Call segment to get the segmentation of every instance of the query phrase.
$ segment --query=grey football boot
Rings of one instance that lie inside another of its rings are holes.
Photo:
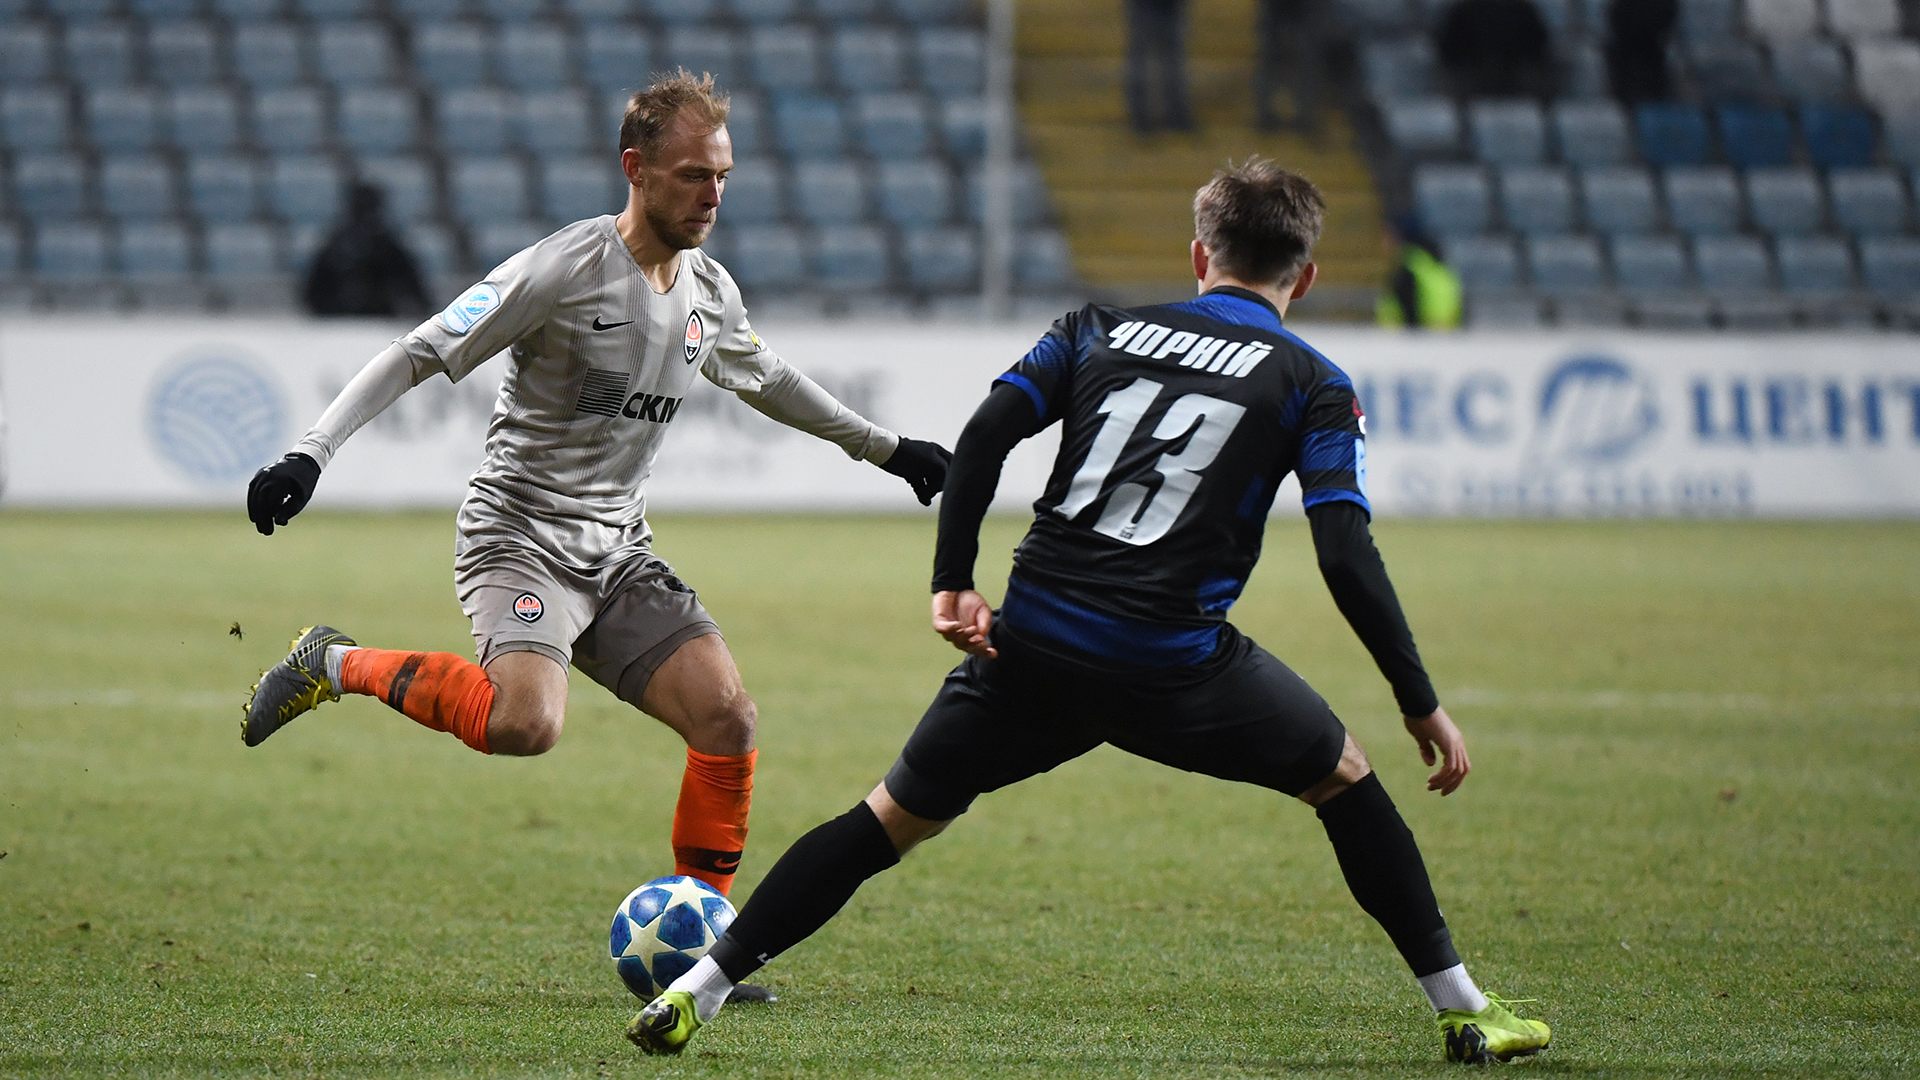
[[[325,658],[327,648],[333,645],[354,646],[353,640],[329,626],[314,626],[304,629],[292,643],[288,656],[262,675],[253,688],[245,708],[241,731],[245,746],[256,746],[296,717],[315,708],[324,701],[338,701],[341,695],[327,676]]]

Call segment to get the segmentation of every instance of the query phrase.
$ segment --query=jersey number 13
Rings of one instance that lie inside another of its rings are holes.
[[[1101,516],[1092,527],[1097,532],[1139,547],[1161,539],[1171,528],[1201,483],[1202,472],[1212,463],[1245,413],[1246,407],[1199,393],[1189,393],[1174,400],[1151,433],[1152,440],[1171,443],[1192,431],[1182,451],[1161,453],[1152,468],[1162,477],[1156,491],[1139,482],[1124,482],[1114,489]],[[1057,512],[1070,521],[1098,500],[1117,462],[1164,385],[1141,377],[1129,385],[1108,394],[1097,411],[1107,417]]]

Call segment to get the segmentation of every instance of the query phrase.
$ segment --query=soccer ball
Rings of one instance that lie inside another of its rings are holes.
[[[651,1001],[703,957],[734,920],[736,912],[724,895],[707,883],[688,876],[670,876],[654,879],[633,890],[615,911],[610,932],[610,954],[625,985],[644,1001]]]

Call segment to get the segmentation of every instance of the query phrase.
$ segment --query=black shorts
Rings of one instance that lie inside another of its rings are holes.
[[[951,672],[884,780],[891,797],[907,812],[926,819],[945,820],[964,813],[975,797],[1052,769],[1105,743],[1175,768],[1297,795],[1334,772],[1344,751],[1345,729],[1321,696],[1275,657],[1227,626],[1221,644],[1226,653],[1212,677],[1185,685],[1124,684],[1015,646],[996,634],[997,660],[971,656]]]

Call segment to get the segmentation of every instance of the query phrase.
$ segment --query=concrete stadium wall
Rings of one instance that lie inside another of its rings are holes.
[[[1390,335],[1357,328],[1304,326],[1300,333],[1353,376],[1367,411],[1369,492],[1379,513],[1430,515],[1565,515],[1920,516],[1920,349],[1910,337],[1869,335],[1659,336],[1612,333]],[[283,453],[360,366],[407,327],[387,323],[93,317],[0,321],[0,499],[23,506],[239,506],[250,473]],[[957,323],[792,323],[758,325],[768,343],[858,410],[896,431],[950,443],[994,376],[1025,352],[1046,323],[987,328]],[[918,510],[900,481],[763,417],[704,382],[680,410],[647,489],[653,509]],[[316,506],[453,506],[478,460],[504,361],[499,357],[458,385],[430,379],[349,442],[322,481]],[[1052,431],[1019,448],[1004,474],[998,509],[1019,512],[1040,493],[1058,440]],[[1298,512],[1297,488],[1289,480],[1275,512]]]

